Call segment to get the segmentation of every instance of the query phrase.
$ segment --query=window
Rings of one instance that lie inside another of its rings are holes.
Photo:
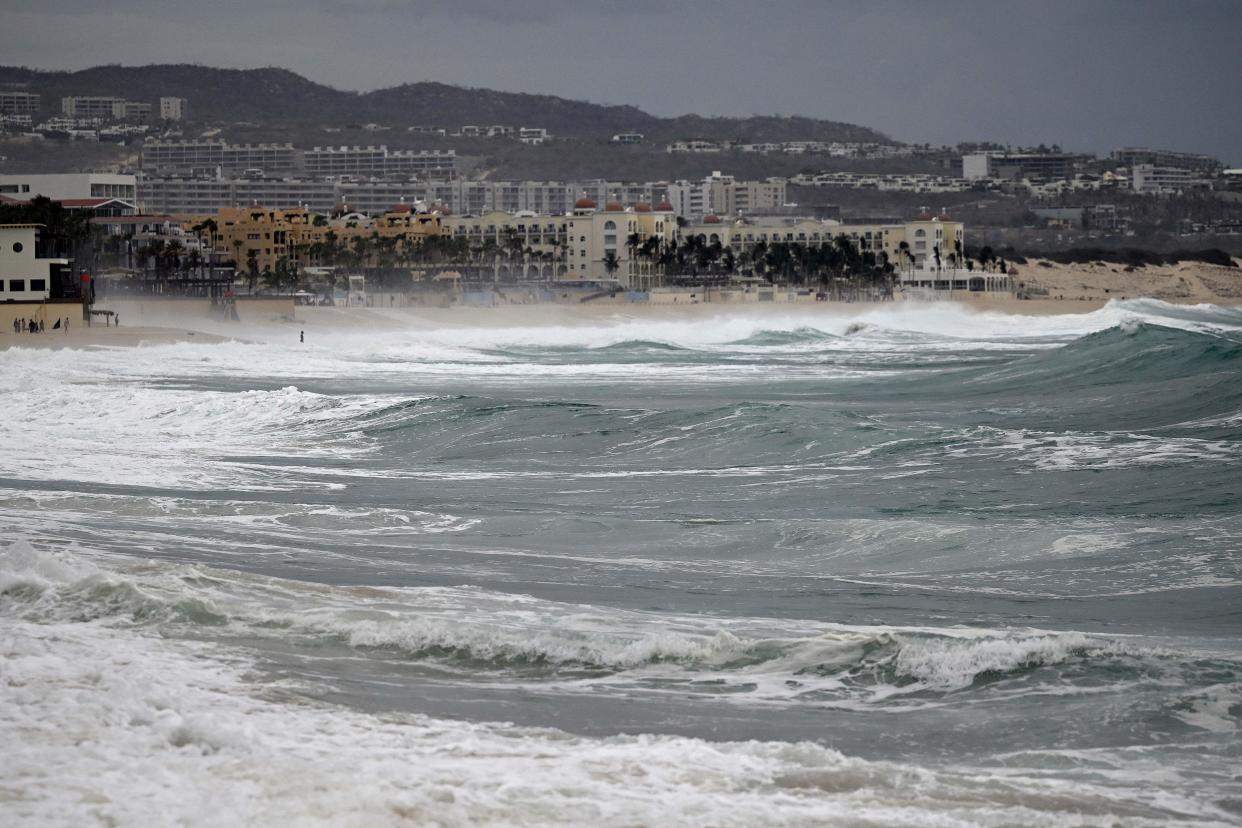
[[[32,279],[30,285],[30,290],[41,292],[46,290],[46,280],[42,279]]]
[[[9,290],[12,292],[25,292],[25,280],[21,279],[11,279],[9,282]]]
[[[617,228],[616,223],[610,220],[605,223],[604,227],[605,233],[610,231],[615,232]]]

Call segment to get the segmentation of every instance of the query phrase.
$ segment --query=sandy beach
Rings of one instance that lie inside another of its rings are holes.
[[[68,331],[50,330],[37,334],[15,334],[10,331],[0,332],[0,349],[48,349],[110,347],[133,347],[145,345],[159,345],[180,342],[205,342],[210,343],[226,341],[229,337],[182,327],[160,327],[156,326],[120,327],[74,327]]]
[[[1111,301],[1149,297],[1176,304],[1212,304],[1226,306],[1242,304],[1242,269],[1193,263],[1128,269],[1117,264],[1062,265],[1040,260],[1019,266],[1017,280],[1036,296],[1023,300],[1012,295],[958,292],[930,302],[906,296],[892,303],[811,302],[660,304],[626,302],[621,298],[584,303],[505,305],[493,307],[335,307],[297,306],[293,320],[272,318],[239,324],[204,318],[191,314],[143,313],[128,305],[124,316],[141,324],[123,327],[75,327],[68,331],[50,330],[41,334],[14,334],[7,330],[0,332],[0,348],[89,348],[295,337],[304,332],[309,339],[318,333],[374,330],[562,326],[586,326],[629,319],[698,320],[721,316],[785,317],[792,312],[837,317],[857,315],[881,308],[911,308],[928,304],[951,304],[982,313],[1038,316],[1091,313]]]

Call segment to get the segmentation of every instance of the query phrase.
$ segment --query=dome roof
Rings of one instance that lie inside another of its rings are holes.
[[[390,212],[401,213],[412,212],[413,208],[409,203],[402,202],[391,208]]]
[[[657,205],[655,209],[662,212],[670,212],[674,210],[673,206],[667,198],[666,198]]]
[[[704,224],[718,224],[722,222],[719,216],[712,214],[714,215],[709,215],[704,218]]]
[[[609,212],[620,212],[624,211],[624,206],[620,201],[610,200],[605,205],[604,211]]]
[[[597,207],[596,202],[588,197],[584,196],[575,201],[574,208],[577,209],[594,209]]]
[[[648,213],[652,212],[652,208],[651,204],[645,201],[639,201],[634,207],[634,212],[639,213]]]

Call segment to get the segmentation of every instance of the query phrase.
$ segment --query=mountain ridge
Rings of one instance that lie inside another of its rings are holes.
[[[755,142],[793,140],[893,142],[890,138],[866,126],[800,116],[756,116],[737,118],[689,114],[668,118],[652,115],[635,106],[601,104],[549,95],[457,86],[435,81],[413,81],[367,92],[341,90],[317,83],[285,68],[230,69],[190,64],[155,64],[135,67],[113,64],[78,70],[42,70],[0,65],[0,88],[41,93],[44,115],[57,111],[61,97],[76,95],[111,95],[154,103],[162,95],[188,98],[192,119],[215,122],[247,122],[270,126],[317,126],[326,124],[371,123],[400,127],[415,125],[454,128],[467,124],[542,127],[558,138],[605,139],[616,133],[634,130],[645,134],[649,140],[738,140]]]

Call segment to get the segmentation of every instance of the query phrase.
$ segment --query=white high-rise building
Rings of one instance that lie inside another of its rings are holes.
[[[160,112],[160,119],[167,121],[180,121],[184,119],[188,116],[188,103],[187,99],[179,97],[161,97],[159,100]]]

